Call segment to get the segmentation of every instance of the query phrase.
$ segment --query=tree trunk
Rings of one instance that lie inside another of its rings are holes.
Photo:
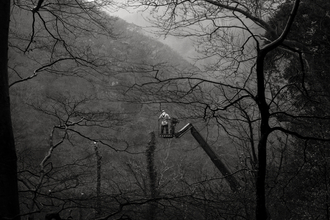
[[[153,200],[157,197],[158,194],[157,189],[157,173],[154,162],[154,152],[156,147],[155,142],[155,133],[151,131],[150,136],[150,141],[148,144],[146,152],[147,162],[147,167],[149,179],[149,181],[150,199]],[[149,207],[148,215],[147,218],[148,220],[152,220],[156,219],[157,204],[155,201],[151,201]]]
[[[259,142],[258,149],[258,167],[256,179],[256,219],[259,220],[265,220],[269,217],[267,214],[266,204],[265,191],[265,187],[266,167],[267,160],[266,157],[266,152],[267,134],[263,134],[260,136],[262,136]]]
[[[266,100],[265,91],[264,68],[264,61],[267,51],[262,50],[258,51],[256,67],[257,77],[257,92],[256,101],[258,105],[261,117],[260,132],[260,139],[258,145],[258,163],[256,181],[256,220],[265,220],[268,218],[267,214],[265,192],[265,183],[267,164],[267,140],[270,133],[269,119],[270,115],[269,111],[269,107]]]
[[[16,219],[20,219],[19,214],[18,186],[17,179],[17,160],[14,139],[11,119],[10,104],[8,80],[8,39],[10,15],[10,0],[1,0],[0,3],[0,218]]]
[[[97,143],[95,143],[94,148],[96,156],[97,164],[97,176],[96,193],[96,213],[95,218],[96,218],[100,217],[102,213],[101,202],[101,163],[102,157],[99,152],[98,148]]]

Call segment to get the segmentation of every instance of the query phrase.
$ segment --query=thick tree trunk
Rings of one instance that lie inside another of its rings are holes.
[[[10,0],[1,0],[0,3],[0,218],[3,219],[10,218],[21,219],[18,217],[19,213],[18,189],[17,176],[17,162],[14,139],[12,127],[10,108],[9,90],[8,81],[8,39],[10,15]]]
[[[261,117],[260,134],[260,139],[258,145],[258,165],[256,181],[256,220],[263,220],[270,219],[270,216],[267,215],[266,201],[265,190],[265,185],[267,165],[267,141],[268,137],[271,132],[271,129],[269,125],[270,112],[269,107],[266,100],[265,81],[264,72],[264,61],[267,54],[268,53],[278,47],[286,38],[290,30],[300,4],[300,0],[295,0],[290,16],[288,20],[285,28],[281,35],[276,40],[262,48],[263,49],[258,49],[256,64],[257,84],[257,95],[255,99],[258,105]]]
[[[261,117],[260,132],[260,139],[258,145],[258,163],[256,181],[256,220],[265,220],[268,218],[267,214],[265,192],[265,184],[267,164],[267,157],[266,159],[267,151],[267,140],[270,133],[269,120],[270,113],[269,112],[269,107],[266,101],[265,91],[264,68],[264,61],[267,51],[260,50],[258,53],[256,66],[257,76],[257,92],[256,101],[258,105]]]
[[[259,220],[265,220],[269,218],[267,214],[266,202],[265,191],[265,187],[266,167],[267,160],[266,157],[267,135],[268,134],[262,134],[262,136],[259,142],[258,149],[258,159],[259,157],[258,163],[258,167],[256,181],[256,219]]]

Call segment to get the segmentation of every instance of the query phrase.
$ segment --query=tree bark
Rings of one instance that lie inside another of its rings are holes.
[[[260,132],[260,139],[258,143],[258,161],[256,181],[256,220],[263,220],[267,219],[266,205],[265,192],[265,181],[266,173],[267,157],[266,159],[267,151],[267,140],[270,132],[269,121],[269,107],[266,101],[265,92],[264,67],[264,60],[267,53],[262,50],[258,51],[256,67],[257,77],[257,92],[256,101],[258,105],[261,117]]]
[[[19,214],[18,186],[17,179],[17,159],[14,140],[11,118],[9,93],[8,76],[8,40],[10,16],[10,0],[2,0],[0,3],[0,71],[0,219],[20,219]]]
[[[268,53],[278,47],[286,38],[290,30],[297,12],[301,0],[295,0],[293,7],[285,28],[281,35],[274,41],[267,45],[261,49],[258,48],[258,51],[256,63],[257,85],[257,96],[255,97],[260,113],[261,117],[260,132],[260,138],[258,144],[258,163],[256,181],[256,220],[263,220],[271,218],[267,214],[266,203],[265,188],[265,184],[267,165],[267,140],[269,135],[272,131],[269,125],[270,112],[269,107],[266,100],[265,81],[264,74],[264,61],[267,54]]]
[[[158,192],[157,191],[157,173],[154,162],[154,152],[156,147],[155,142],[155,133],[151,131],[150,136],[150,141],[148,144],[146,152],[147,162],[147,167],[149,179],[149,181],[150,199],[153,200],[157,197]],[[157,204],[155,201],[151,201],[150,205],[149,206],[149,211],[147,214],[147,218],[148,220],[152,220],[156,219],[156,214]]]

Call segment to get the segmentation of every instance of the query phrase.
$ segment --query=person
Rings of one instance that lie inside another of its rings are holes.
[[[175,128],[176,124],[180,123],[179,122],[179,120],[178,119],[173,117],[171,120],[171,134],[173,134],[174,136],[175,132]]]
[[[161,119],[161,134],[164,134],[164,129],[167,135],[169,132],[169,124],[168,126],[170,119],[169,113],[168,115],[165,111],[166,110],[162,110],[162,112],[160,116],[159,117],[160,121]]]

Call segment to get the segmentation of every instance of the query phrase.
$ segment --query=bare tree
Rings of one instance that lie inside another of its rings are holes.
[[[47,144],[40,140],[42,146],[48,148],[43,158],[36,156],[32,157],[21,153],[20,157],[26,157],[32,159],[32,167],[27,164],[27,160],[20,163],[19,176],[19,180],[22,197],[22,214],[29,216],[29,219],[34,219],[36,213],[47,211],[47,207],[55,209],[59,212],[70,208],[75,210],[79,207],[85,207],[84,203],[90,202],[96,200],[95,208],[97,216],[101,214],[101,158],[99,148],[94,148],[95,153],[94,155],[90,143],[97,143],[101,146],[117,151],[126,151],[126,144],[124,143],[124,148],[119,150],[119,140],[116,140],[117,146],[113,149],[111,137],[107,135],[111,128],[122,123],[120,116],[105,111],[101,111],[101,106],[96,112],[88,111],[89,106],[95,105],[95,98],[84,98],[80,100],[73,98],[67,98],[58,94],[56,97],[49,97],[41,104],[33,104],[32,107],[39,112],[39,118],[44,114],[48,120],[43,120],[43,129],[49,128],[48,140]],[[95,177],[93,169],[97,170],[95,195],[94,190],[89,189],[94,183]],[[96,154],[96,165],[91,165],[91,157]],[[32,168],[36,161],[34,160],[40,160],[39,167]],[[76,152],[71,152],[70,147],[76,148]],[[69,157],[66,159],[58,159],[64,155]],[[81,192],[87,195],[81,199]],[[60,152],[66,148],[68,152]],[[94,207],[89,205],[90,209]]]
[[[266,197],[267,149],[273,134],[277,131],[303,138],[321,138],[319,137],[303,136],[297,132],[291,131],[284,124],[277,121],[278,114],[292,114],[287,104],[283,104],[278,100],[278,96],[287,89],[282,83],[275,94],[270,92],[273,85],[272,76],[267,74],[264,67],[266,56],[277,48],[285,48],[285,45],[295,45],[287,39],[301,1],[297,0],[292,4],[292,8],[286,19],[286,24],[282,30],[274,28],[267,22],[267,17],[272,15],[283,1],[222,1],[202,0],[200,1],[132,1],[147,7],[152,12],[150,20],[159,28],[161,34],[171,34],[182,37],[195,37],[200,54],[199,63],[206,62],[205,66],[199,65],[200,69],[177,71],[161,68],[149,72],[150,81],[146,83],[137,83],[134,88],[153,97],[153,102],[161,102],[176,103],[190,108],[190,112],[185,110],[186,114],[202,118],[210,124],[216,125],[223,130],[236,141],[241,140],[248,148],[248,158],[244,159],[250,163],[248,168],[254,176],[255,186],[255,219],[266,219],[270,217],[266,207],[267,205]],[[266,38],[261,34],[264,30],[271,34],[272,38]],[[232,128],[238,129],[244,133],[235,132]],[[289,48],[290,52],[295,54],[295,49]]]
[[[1,105],[0,116],[0,153],[1,157],[0,172],[1,178],[0,185],[1,189],[0,214],[0,218],[14,218],[19,219],[19,205],[18,198],[17,171],[15,146],[11,120],[8,78],[8,44],[9,26],[11,1],[2,1],[0,5],[1,16],[0,14],[1,21],[0,25],[1,29],[0,38],[0,45],[1,53],[0,57],[1,61],[0,70],[0,101]]]
[[[111,31],[109,25],[110,19],[99,11],[100,7],[110,5],[112,1],[97,1],[93,2],[77,1],[64,1],[60,2],[56,1],[40,1],[13,1],[12,6],[10,1],[2,1],[0,6],[1,14],[1,60],[0,81],[1,86],[0,98],[1,108],[0,112],[1,124],[0,128],[1,156],[1,185],[0,216],[3,218],[15,218],[19,219],[19,210],[17,184],[16,165],[16,157],[14,139],[11,122],[11,117],[9,97],[9,87],[36,77],[42,71],[46,71],[51,72],[57,68],[57,73],[64,72],[60,67],[67,62],[71,62],[75,64],[77,68],[84,66],[96,71],[96,67],[101,65],[105,66],[105,59],[96,59],[95,56],[91,56],[92,52],[74,45],[74,38],[85,33],[95,33],[105,36],[111,36]],[[12,64],[8,65],[8,46],[10,46],[11,51],[24,57],[29,57],[34,66],[32,72],[30,68],[25,70],[18,65]],[[22,33],[9,32],[10,24],[13,25],[17,22],[16,17],[26,13],[30,19],[20,20],[30,24],[21,26]],[[13,72],[17,77],[11,77],[9,84],[8,73],[8,68],[12,74]],[[44,56],[40,59],[40,51],[48,51],[48,56]],[[10,41],[7,39],[10,33]]]

